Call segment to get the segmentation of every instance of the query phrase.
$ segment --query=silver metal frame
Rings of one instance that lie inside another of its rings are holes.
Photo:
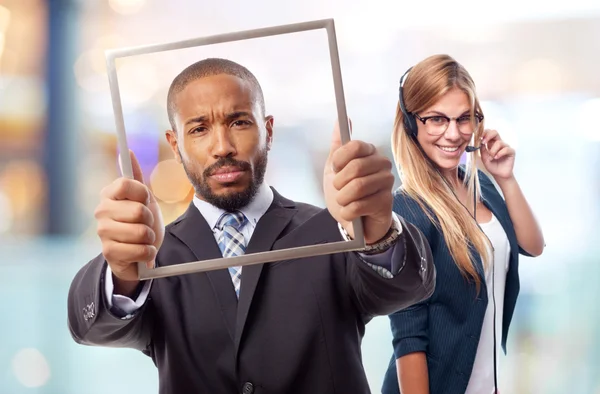
[[[115,62],[117,58],[223,43],[320,29],[324,28],[327,32],[339,124],[342,143],[344,144],[351,140],[343,87],[335,28],[333,19],[320,20],[249,30],[190,39],[182,41],[110,50],[105,53],[110,88],[117,133],[120,160],[124,177],[133,178],[132,168],[126,136],[122,106]],[[361,217],[353,221],[355,240],[344,241],[272,251],[261,252],[239,256],[184,263],[150,269],[143,263],[138,263],[139,279],[144,280],[227,268],[234,266],[243,266],[343,252],[359,250],[365,248],[365,243]]]

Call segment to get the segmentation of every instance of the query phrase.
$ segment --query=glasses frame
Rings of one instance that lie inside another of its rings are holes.
[[[413,113],[416,119],[422,122],[424,126],[428,126],[426,124],[427,120],[434,118],[443,118],[447,120],[447,126],[443,131],[438,134],[432,133],[425,129],[431,135],[442,135],[447,131],[449,126],[452,121],[456,121],[460,118],[467,115],[463,115],[456,117],[449,117],[445,115],[435,115],[424,117],[422,117],[415,113]],[[474,133],[476,129],[483,120],[484,116],[479,113],[475,113],[475,117],[478,121],[477,125],[473,131],[469,133],[465,133],[461,131],[457,122],[457,129],[463,134],[470,134]]]

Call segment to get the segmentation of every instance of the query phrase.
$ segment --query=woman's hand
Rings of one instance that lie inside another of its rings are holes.
[[[481,143],[482,148],[481,153],[482,161],[487,171],[498,181],[507,180],[513,177],[513,173],[515,157],[515,150],[502,140],[500,136],[496,130],[485,129]]]

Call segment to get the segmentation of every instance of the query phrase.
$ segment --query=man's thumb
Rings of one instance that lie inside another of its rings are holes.
[[[142,170],[140,165],[134,153],[130,149],[129,153],[132,166],[133,175],[134,179],[142,183],[144,183],[144,179]]]
[[[129,155],[131,166],[131,172],[134,179],[142,183],[144,183],[143,173],[140,165],[133,151],[129,150]],[[125,173],[120,154],[119,156],[119,164],[121,171],[122,175],[127,177],[129,175]]]

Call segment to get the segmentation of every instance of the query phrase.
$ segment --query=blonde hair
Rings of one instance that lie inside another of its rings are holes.
[[[488,265],[488,249],[489,241],[473,217],[474,207],[472,198],[463,206],[449,184],[443,177],[435,165],[425,154],[416,140],[410,136],[404,126],[404,116],[398,104],[392,139],[392,150],[402,182],[403,192],[416,201],[430,219],[442,232],[451,255],[462,275],[473,280],[479,293],[481,281],[475,267],[472,248],[481,256],[484,266]],[[403,89],[403,98],[407,113],[417,113],[430,107],[452,88],[460,88],[468,97],[471,104],[471,120],[476,113],[483,115],[475,91],[475,84],[466,69],[451,57],[447,55],[434,55],[423,60],[412,68],[405,81]],[[477,175],[476,159],[478,152],[472,152],[469,156],[463,181],[467,188],[469,197],[476,193],[477,202],[481,196]],[[484,128],[482,121],[473,134],[474,141],[479,141]]]

